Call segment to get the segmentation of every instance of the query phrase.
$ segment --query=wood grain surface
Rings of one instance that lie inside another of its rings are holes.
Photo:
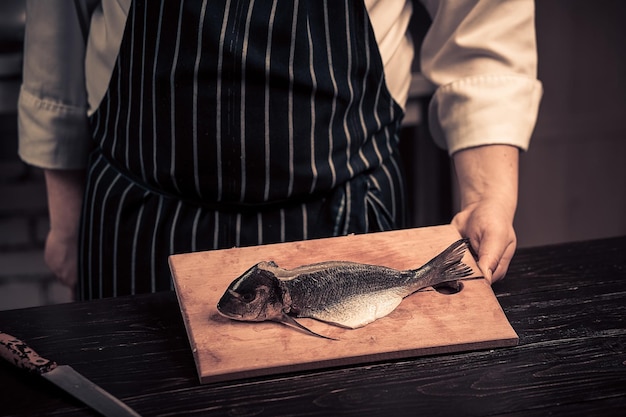
[[[72,367],[146,416],[175,417],[192,415],[218,417],[249,416],[268,417],[288,415],[294,417],[358,416],[379,417],[420,415],[454,417],[461,415],[523,417],[623,416],[626,405],[626,241],[624,237],[518,249],[506,277],[493,285],[493,291],[519,337],[519,346],[366,363],[301,372],[279,374],[199,385],[195,364],[175,293],[170,291],[14,310],[0,311],[0,329],[26,341],[41,355]],[[42,379],[32,376],[0,360],[0,416],[93,417],[94,413],[76,400]]]
[[[310,319],[298,319],[302,324],[319,333],[338,339],[328,340],[314,337],[274,322],[252,323],[240,322],[221,317],[216,310],[217,302],[231,282],[253,265],[262,260],[273,260],[283,268],[293,268],[304,264],[332,260],[345,260],[386,266],[398,269],[418,268],[460,237],[451,225],[360,235],[175,255],[170,257],[170,264],[181,311],[193,352],[200,383],[206,383],[255,376],[447,352],[463,351],[517,345],[518,336],[510,325],[488,283],[480,277],[478,268],[468,252],[463,260],[474,269],[475,274],[463,281],[463,288],[459,293],[450,295],[428,289],[409,296],[390,315],[357,330],[344,329]]]

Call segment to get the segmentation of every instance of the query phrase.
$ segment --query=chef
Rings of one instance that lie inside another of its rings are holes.
[[[167,258],[169,254],[387,230],[404,226],[406,197],[398,148],[398,134],[410,82],[413,46],[407,30],[413,7],[411,0],[296,0],[252,1],[57,0],[28,2],[23,85],[19,101],[20,155],[25,162],[44,169],[48,193],[51,226],[45,249],[46,262],[62,282],[78,289],[77,298],[89,299],[171,289]],[[517,203],[518,161],[520,150],[527,150],[542,91],[536,73],[533,1],[465,0],[422,1],[433,20],[421,49],[421,72],[438,87],[431,102],[430,121],[433,137],[453,158],[460,190],[461,209],[451,221],[479,254],[478,265],[490,282],[503,278],[516,246],[513,218]]]

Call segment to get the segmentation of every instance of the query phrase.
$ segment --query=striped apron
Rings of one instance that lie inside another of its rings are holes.
[[[108,92],[90,120],[96,148],[91,157],[82,219],[79,270],[79,293],[83,300],[172,289],[167,259],[170,254],[387,230],[403,226],[405,213],[402,174],[399,163],[397,130],[403,113],[386,88],[382,63],[366,9],[360,0],[233,0],[209,1],[133,0]]]

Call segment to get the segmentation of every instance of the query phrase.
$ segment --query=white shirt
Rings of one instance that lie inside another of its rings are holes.
[[[433,20],[421,49],[421,72],[437,87],[430,106],[430,126],[435,142],[451,154],[465,148],[490,144],[508,144],[527,150],[536,119],[542,90],[541,84],[536,78],[536,46],[534,28],[534,0],[422,0]],[[19,103],[20,155],[25,162],[44,168],[57,169],[84,168],[91,145],[87,116],[96,109],[106,91],[119,48],[131,0],[60,0],[32,1],[27,1],[27,18],[23,81]],[[406,103],[411,76],[413,45],[407,29],[412,11],[411,0],[364,0],[383,61],[387,86],[395,100],[403,107]]]

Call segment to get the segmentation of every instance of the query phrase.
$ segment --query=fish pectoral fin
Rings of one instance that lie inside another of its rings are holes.
[[[278,322],[297,329],[302,331],[310,335],[326,339],[333,340],[339,340],[334,338],[333,338],[316,333],[301,324],[292,317],[284,313],[275,320],[273,320]]]

